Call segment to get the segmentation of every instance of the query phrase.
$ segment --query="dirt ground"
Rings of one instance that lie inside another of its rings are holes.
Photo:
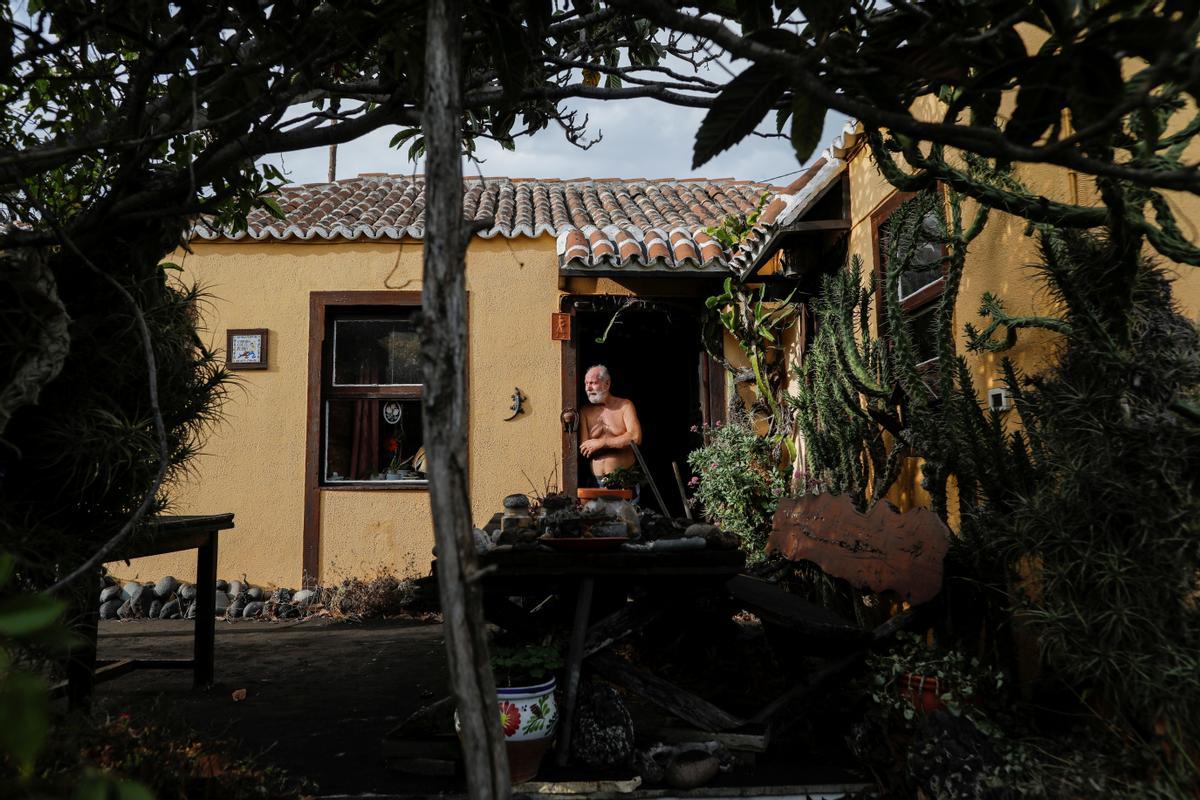
[[[192,691],[190,671],[140,670],[97,686],[97,708],[115,713],[156,713],[161,718],[179,721],[210,737],[230,739],[246,754],[264,754],[263,761],[316,782],[322,795],[453,791],[454,781],[420,781],[387,770],[380,759],[380,744],[385,733],[422,705],[448,693],[442,626],[402,620],[349,624],[318,618],[289,623],[217,622],[215,685],[210,691]],[[99,658],[181,658],[191,656],[192,623],[183,621],[101,622]],[[245,688],[246,700],[234,703],[232,693]]]
[[[422,706],[449,693],[441,625],[404,620],[347,623],[317,618],[285,623],[217,622],[215,684],[209,691],[192,691],[190,671],[139,670],[97,686],[96,708],[115,714],[126,712],[184,724],[207,737],[226,740],[245,755],[261,755],[262,762],[314,781],[322,797],[457,794],[464,789],[459,778],[419,778],[388,770],[381,757],[381,743],[386,733]],[[760,763],[750,779],[759,789],[745,787],[746,775],[721,776],[707,792],[734,795],[791,794],[802,788],[861,780],[843,759],[812,751],[811,744],[787,749]],[[137,621],[100,623],[99,658],[185,658],[191,653],[193,631],[190,621]],[[575,780],[598,777],[559,769],[547,758],[539,777],[544,780]],[[245,700],[235,703],[232,693],[245,688]],[[641,792],[648,797],[664,792]]]

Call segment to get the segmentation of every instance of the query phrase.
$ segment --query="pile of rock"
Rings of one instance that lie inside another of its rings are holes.
[[[112,583],[100,591],[100,619],[194,619],[199,609],[197,598],[199,588],[193,584],[180,582],[171,576],[165,576],[156,582],[140,583],[133,581],[124,584]],[[239,581],[216,580],[214,587],[216,616],[231,619],[290,619],[306,616],[318,599],[316,591],[308,589],[296,591],[282,587],[271,591]]]

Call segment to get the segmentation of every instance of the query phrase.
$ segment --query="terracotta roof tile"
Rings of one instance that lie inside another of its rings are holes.
[[[704,228],[720,223],[727,215],[752,211],[763,191],[778,191],[764,184],[728,179],[551,179],[473,178],[464,181],[464,217],[490,225],[477,233],[481,238],[555,235],[561,268],[572,273],[595,270],[674,271],[682,268],[727,272],[732,255],[704,232]],[[279,221],[261,209],[249,214],[247,231],[227,235],[202,224],[193,235],[205,240],[393,240],[424,235],[424,176],[366,174],[332,183],[308,184],[281,188],[277,200],[286,218]]]

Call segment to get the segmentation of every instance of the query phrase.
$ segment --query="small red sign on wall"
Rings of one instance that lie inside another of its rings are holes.
[[[569,341],[571,338],[571,315],[567,313],[552,313],[551,318],[551,332],[552,340],[561,341]]]

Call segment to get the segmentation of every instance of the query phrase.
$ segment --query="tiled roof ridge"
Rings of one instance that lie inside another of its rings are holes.
[[[803,215],[823,190],[845,169],[844,157],[862,130],[852,121],[825,152],[788,186],[738,178],[633,178],[579,177],[570,179],[464,175],[464,216],[471,221],[491,223],[475,234],[482,239],[555,236],[560,267],[566,275],[610,271],[659,273],[684,271],[746,274],[779,229]],[[425,174],[371,172],[338,180],[281,187],[275,198],[286,218],[280,221],[259,208],[249,214],[246,231],[227,234],[198,222],[192,237],[207,240],[395,240],[424,237]],[[761,216],[745,240],[730,252],[705,232],[729,216],[753,211],[765,191],[769,195]]]

